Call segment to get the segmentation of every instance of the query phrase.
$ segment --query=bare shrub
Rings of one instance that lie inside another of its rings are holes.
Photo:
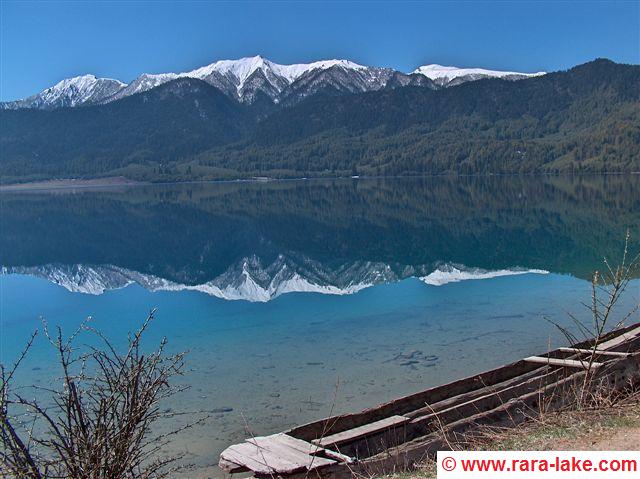
[[[640,255],[631,256],[629,252],[630,233],[627,231],[625,238],[622,256],[617,266],[613,267],[607,258],[603,259],[604,271],[594,271],[591,282],[591,302],[582,304],[590,313],[591,323],[587,324],[579,319],[575,315],[568,313],[569,318],[578,332],[574,334],[569,329],[556,322],[552,322],[561,332],[571,345],[588,340],[591,344],[585,363],[586,372],[576,396],[577,407],[584,407],[590,393],[594,388],[593,382],[595,374],[594,364],[599,354],[599,346],[610,329],[618,329],[624,326],[625,322],[637,311],[640,305],[636,304],[611,328],[614,317],[614,309],[633,278],[638,268]]]
[[[176,471],[180,455],[168,456],[162,452],[172,436],[206,419],[207,415],[197,414],[195,420],[162,434],[154,434],[153,427],[160,419],[185,413],[164,413],[160,407],[161,402],[184,390],[187,386],[174,386],[171,381],[184,372],[184,354],[165,354],[166,338],[149,354],[142,353],[141,340],[154,316],[153,310],[139,329],[127,338],[127,346],[122,353],[104,336],[85,322],[73,335],[65,339],[59,327],[55,336],[50,335],[45,325],[45,334],[55,349],[61,372],[61,388],[43,388],[32,386],[39,399],[31,399],[11,389],[11,383],[19,366],[33,343],[34,333],[16,364],[9,371],[2,367],[0,378],[0,428],[2,450],[0,454],[1,476],[34,479],[141,479],[164,478]],[[87,332],[97,338],[98,346],[74,347],[79,332]]]

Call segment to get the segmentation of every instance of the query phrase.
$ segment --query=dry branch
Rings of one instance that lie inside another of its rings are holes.
[[[154,435],[153,427],[161,419],[180,413],[162,413],[161,402],[186,389],[171,384],[175,378],[184,372],[184,354],[165,354],[166,338],[150,354],[143,354],[141,339],[155,316],[153,310],[139,329],[128,337],[126,350],[122,353],[103,335],[86,322],[66,340],[60,328],[53,337],[44,324],[45,334],[54,348],[61,371],[61,388],[32,388],[41,394],[38,399],[31,399],[10,390],[11,382],[16,370],[33,343],[34,333],[16,364],[8,371],[0,369],[0,430],[2,437],[1,468],[0,477],[38,479],[150,479],[167,477],[178,468],[179,456],[168,456],[162,452],[170,437],[205,420],[208,416],[200,413],[194,421],[159,435]],[[98,337],[99,347],[76,348],[75,343],[81,331]]]

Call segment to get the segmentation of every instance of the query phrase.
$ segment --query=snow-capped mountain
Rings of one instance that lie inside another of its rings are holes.
[[[335,68],[345,71],[352,72],[365,71],[367,67],[345,60],[327,60],[304,64],[280,65],[258,56],[236,60],[223,60],[182,75],[204,80],[220,88],[224,91],[228,91],[231,83],[239,99],[247,100],[260,91],[275,99],[287,87],[300,78],[312,72],[317,72]]]
[[[409,85],[431,87],[436,88],[432,81],[422,76],[416,75],[407,75],[388,68],[365,67],[353,68],[348,68],[339,63],[326,68],[310,70],[301,75],[283,92],[282,101],[289,103],[294,103],[308,96],[321,92],[357,93],[369,91],[375,91],[387,88],[396,88]]]
[[[140,76],[120,90],[108,97],[103,99],[103,103],[113,101],[131,95],[149,90],[169,81],[177,79],[179,77],[176,73],[158,74],[147,74],[145,73]]]
[[[422,75],[428,78],[440,87],[448,87],[458,85],[465,82],[478,80],[486,78],[497,78],[509,80],[518,80],[543,75],[547,72],[526,73],[503,71],[496,71],[479,68],[460,68],[452,66],[444,66],[436,64],[431,64],[419,67],[412,73]]]
[[[366,67],[347,60],[327,60],[304,64],[280,65],[258,56],[235,60],[222,60],[188,72],[160,74],[143,74],[126,87],[107,100],[111,101],[150,89],[177,78],[193,78],[202,80],[219,89],[232,98],[245,103],[252,103],[261,93],[277,104],[283,97],[292,98],[302,98],[314,93],[324,87],[332,87],[341,92],[360,92],[384,88],[395,71],[388,69]]]
[[[179,78],[192,78],[202,80],[219,89],[233,99],[245,103],[252,103],[262,96],[274,103],[286,102],[290,104],[321,91],[345,93],[353,93],[400,87],[409,85],[436,88],[452,86],[468,81],[491,77],[516,80],[544,74],[543,72],[534,73],[500,72],[476,68],[466,69],[436,65],[421,66],[409,75],[392,69],[365,66],[346,60],[326,60],[309,63],[285,65],[275,63],[260,56],[231,60],[221,60],[187,72],[177,73],[143,74],[128,84],[116,80],[100,78],[88,75],[66,79],[36,95],[25,99],[0,104],[1,109],[31,108],[48,109],[106,103],[149,90]]]
[[[98,78],[93,75],[84,75],[63,80],[51,87],[46,89],[40,93],[24,99],[0,104],[0,108],[11,109],[26,108],[51,109],[101,103],[106,99],[111,97],[126,87],[127,85],[117,80],[105,78]]]

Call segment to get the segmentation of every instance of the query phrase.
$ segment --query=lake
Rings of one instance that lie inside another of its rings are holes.
[[[566,343],[549,320],[568,323],[567,312],[589,319],[580,302],[590,300],[590,277],[606,255],[614,262],[621,254],[625,232],[630,229],[632,251],[640,248],[640,175],[623,176],[354,179],[177,184],[1,193],[0,358],[11,364],[32,331],[41,327],[41,317],[71,333],[85,317],[116,342],[124,341],[126,333],[140,325],[152,308],[158,309],[146,343],[151,348],[165,335],[172,351],[188,350],[186,383],[192,386],[167,408],[214,411],[208,426],[187,431],[174,447],[186,450],[200,471],[209,471],[223,448],[252,434],[268,434],[336,412],[355,411],[403,395],[500,365]],[[40,336],[21,371],[20,382],[42,384],[57,376],[51,348]],[[620,314],[639,300],[640,284],[635,280],[620,306]]]

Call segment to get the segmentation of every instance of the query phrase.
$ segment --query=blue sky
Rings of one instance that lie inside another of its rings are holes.
[[[523,71],[564,69],[598,57],[607,57],[619,62],[640,63],[640,10],[638,1],[580,2],[576,1],[414,2],[133,2],[16,2],[1,0],[0,100],[12,100],[33,94],[67,77],[88,73],[130,81],[142,72],[184,71],[222,59],[230,59],[260,54],[278,63],[295,63],[327,58],[344,58],[368,65],[385,66],[408,72],[426,63]]]

